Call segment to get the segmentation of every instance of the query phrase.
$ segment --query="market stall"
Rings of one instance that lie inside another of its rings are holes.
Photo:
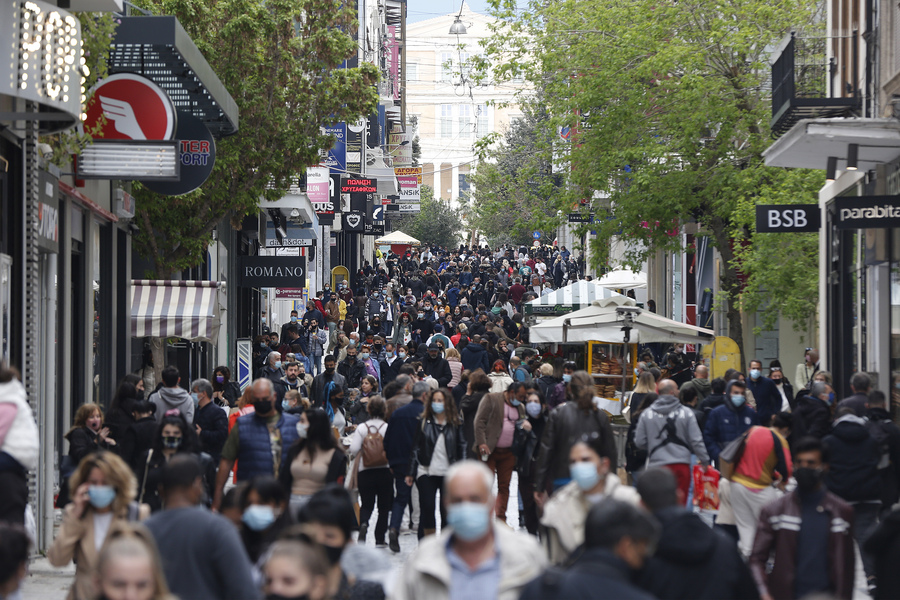
[[[601,285],[596,281],[579,280],[571,284],[558,289],[525,303],[523,312],[527,322],[531,325],[544,320],[573,312],[591,306],[593,302],[621,295]]]
[[[420,246],[420,241],[400,231],[394,231],[375,240],[376,245],[390,246],[391,251],[395,254],[401,255],[412,246]]]

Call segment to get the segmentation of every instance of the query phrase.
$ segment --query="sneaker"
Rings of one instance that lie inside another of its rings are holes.
[[[368,525],[363,523],[359,528],[357,540],[358,543],[365,544],[367,535],[367,531]]]
[[[400,553],[400,548],[397,529],[390,529],[389,534],[389,547],[392,552],[396,553]]]

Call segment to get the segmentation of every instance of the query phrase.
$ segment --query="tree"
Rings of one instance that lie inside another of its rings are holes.
[[[530,98],[523,106],[523,118],[513,121],[502,139],[495,143],[493,139],[485,138],[480,145],[481,162],[471,180],[475,191],[473,195],[471,225],[484,235],[492,246],[504,243],[531,244],[533,230],[546,231],[555,229],[556,209],[551,199],[560,193],[560,178],[553,174],[552,146],[555,130],[542,98]]]
[[[421,188],[421,209],[419,213],[414,213],[399,220],[393,229],[402,231],[428,245],[435,245],[449,248],[458,246],[461,239],[460,232],[464,231],[465,227],[459,210],[453,208],[449,203],[434,197],[433,188],[424,184]]]
[[[805,254],[808,244],[793,246],[787,240],[755,235],[747,209],[758,203],[811,202],[822,183],[821,173],[765,167],[762,152],[770,144],[769,51],[787,32],[814,25],[816,18],[813,0],[790,0],[774,3],[742,0],[726,3],[709,0],[663,3],[653,0],[549,2],[532,1],[527,11],[516,13],[515,0],[492,0],[495,15],[501,19],[487,49],[488,57],[503,58],[497,72],[508,77],[520,73],[544,91],[552,123],[574,128],[567,154],[558,161],[568,170],[565,192],[554,200],[559,211],[597,192],[609,197],[608,208],[595,207],[603,223],[583,227],[599,230],[591,252],[596,262],[606,262],[613,239],[626,241],[626,262],[636,265],[656,251],[687,251],[678,232],[689,223],[697,223],[698,235],[708,236],[724,260],[719,274],[731,337],[742,347],[741,302],[772,307],[805,316],[815,312],[816,296],[812,291],[817,273],[815,253]],[[771,284],[788,280],[795,284],[772,290]],[[771,263],[773,245],[778,247],[780,263]],[[740,275],[746,276],[750,284],[745,291]]]
[[[279,199],[287,189],[289,180],[319,161],[319,150],[331,147],[334,139],[320,132],[320,124],[355,120],[376,110],[378,69],[368,63],[352,69],[340,69],[341,62],[357,53],[355,9],[339,0],[145,0],[142,5],[157,14],[176,15],[236,102],[240,112],[239,133],[217,141],[216,163],[212,175],[199,190],[179,197],[161,196],[137,185],[135,222],[141,230],[134,236],[135,249],[153,262],[153,277],[167,278],[177,271],[200,264],[212,238],[212,231],[227,217],[237,227],[244,216],[257,213],[260,198]]]

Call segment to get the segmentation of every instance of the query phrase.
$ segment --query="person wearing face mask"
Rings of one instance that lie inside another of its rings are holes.
[[[404,345],[389,342],[386,346],[385,351],[385,357],[380,360],[379,366],[381,374],[381,382],[383,387],[394,381],[399,373],[400,369],[406,361],[406,349]]]
[[[321,547],[308,540],[299,540],[292,539],[276,541],[270,548],[262,572],[265,583],[263,589],[265,600],[327,600],[327,578],[329,566],[324,551]]]
[[[273,543],[296,523],[289,509],[287,490],[273,477],[266,474],[252,478],[240,497],[240,503],[242,514],[240,536],[251,563],[257,565],[266,552],[269,546]]]
[[[160,481],[160,493],[166,508],[149,518],[145,524],[155,540],[160,552],[166,580],[171,591],[180,598],[203,598],[211,600],[226,600],[232,598],[255,598],[258,594],[253,579],[252,566],[241,541],[238,531],[224,516],[206,510],[201,504],[205,491],[202,465],[193,455],[180,454],[173,457],[163,469]]]
[[[509,485],[516,462],[516,458],[512,448],[516,428],[531,432],[531,425],[525,418],[526,387],[520,382],[511,382],[508,388],[503,392],[487,394],[480,403],[474,421],[474,445],[483,460],[491,470],[497,473],[498,483],[497,505],[495,509],[498,520],[505,521],[509,494]]]
[[[458,411],[451,393],[445,387],[426,394],[424,410],[420,416],[421,425],[415,431],[406,484],[411,487],[415,483],[418,489],[421,506],[421,517],[417,531],[419,540],[428,535],[432,535],[436,532],[435,513],[435,498],[438,491],[442,487],[445,475],[450,466],[466,458],[466,442]],[[446,523],[445,505],[440,505],[442,528]]]
[[[758,414],[760,423],[765,424],[769,423],[773,415],[781,411],[783,401],[780,393],[774,382],[770,379],[762,375],[762,364],[760,360],[755,359],[750,361],[749,377],[746,382],[747,388],[752,394],[755,399],[756,404],[755,408]]]
[[[234,407],[241,394],[240,389],[236,382],[231,382],[231,371],[225,366],[219,366],[215,367],[211,381],[213,388],[213,400],[221,406]]]
[[[70,489],[74,490],[71,502],[64,508],[62,522],[56,537],[47,552],[47,557],[51,565],[62,568],[74,560],[76,567],[74,580],[67,596],[68,600],[96,597],[96,591],[94,575],[98,565],[98,556],[108,535],[128,525],[128,521],[145,520],[150,514],[149,507],[135,502],[137,487],[134,474],[121,458],[107,451],[98,451],[87,456],[81,461],[70,479]]]
[[[351,533],[357,529],[357,520],[349,493],[341,485],[333,484],[316,493],[301,509],[298,516],[299,532],[319,545],[325,553],[328,565],[327,580],[327,597],[354,600],[382,600],[386,597],[383,585],[393,567],[383,553],[354,542]]]
[[[257,379],[262,378],[267,378],[274,382],[278,382],[284,377],[285,373],[283,369],[282,356],[278,351],[271,351],[266,359],[266,366],[259,370],[256,376]]]
[[[417,313],[417,317],[411,322],[412,341],[419,343],[425,342],[433,333],[433,327],[434,319],[428,319],[428,313],[424,308],[420,308]],[[433,316],[433,310],[431,312]]]
[[[633,487],[622,485],[617,475],[610,471],[610,457],[603,454],[606,450],[600,434],[592,433],[584,436],[573,445],[569,453],[569,469],[573,480],[558,490],[545,505],[541,519],[541,538],[551,564],[562,564],[574,550],[584,542],[585,524],[590,508],[605,498],[613,498],[637,506],[639,502],[638,494]]]
[[[794,382],[800,389],[809,389],[813,382],[816,374],[820,372],[819,355],[818,351],[813,348],[806,348],[804,355],[804,362],[797,364],[795,371]]]
[[[289,466],[279,473],[279,482],[290,491],[290,508],[293,516],[318,491],[330,483],[343,483],[347,469],[348,459],[346,453],[339,447],[333,434],[330,421],[324,410],[318,409],[310,409],[301,414],[297,427],[298,440],[289,448],[286,461]]]
[[[324,367],[324,372],[316,376],[313,381],[310,391],[310,400],[313,406],[317,408],[326,408],[326,397],[325,393],[329,383],[333,383],[342,388],[346,392],[349,388],[346,378],[341,373],[337,372],[335,357],[332,355],[326,355],[323,361]]]
[[[223,448],[218,472],[216,478],[214,508],[219,508],[225,483],[236,461],[238,461],[236,482],[247,481],[262,475],[277,476],[280,471],[286,468],[287,449],[299,438],[297,428],[299,417],[291,414],[278,413],[274,404],[276,397],[273,383],[267,379],[257,379],[248,388],[251,395],[254,411],[236,419]]]
[[[708,414],[703,432],[704,441],[711,461],[717,465],[719,453],[730,443],[752,427],[760,424],[756,411],[746,405],[745,386],[739,380],[733,380],[727,384],[725,393],[726,403],[714,409]]]
[[[191,383],[191,394],[196,403],[195,405],[194,430],[198,437],[201,451],[210,455],[216,466],[219,462],[221,451],[228,434],[228,417],[225,410],[214,403],[212,399],[213,389],[211,383],[205,379],[198,379]]]
[[[343,376],[349,388],[358,388],[362,377],[366,375],[366,367],[359,358],[360,348],[352,346],[347,348],[347,357],[337,366],[338,373]]]
[[[446,474],[442,496],[446,506],[448,527],[443,528],[440,534],[423,539],[416,550],[407,559],[391,593],[394,600],[446,600],[457,598],[511,600],[518,599],[530,581],[541,574],[546,564],[546,555],[532,536],[514,531],[505,525],[491,521],[495,499],[492,494],[493,474],[481,462],[466,460],[452,465]]]
[[[163,418],[157,429],[152,446],[138,458],[138,469],[135,473],[138,479],[138,501],[148,504],[153,512],[160,510],[162,506],[159,490],[159,484],[164,468],[170,459],[178,454],[188,454],[194,456],[203,464],[205,489],[207,493],[206,502],[211,498],[212,484],[215,478],[215,463],[209,455],[201,452],[197,437],[184,420],[183,416],[173,410]]]
[[[541,391],[530,386],[526,393],[525,411],[533,433],[522,447],[521,452],[517,457],[516,472],[518,476],[519,492],[521,507],[519,521],[519,526],[527,529],[530,534],[537,535],[539,523],[538,519],[537,506],[534,496],[536,471],[541,439],[547,421],[548,411]]]
[[[791,383],[785,375],[779,361],[773,360],[770,364],[769,369],[770,373],[769,377],[776,386],[781,398],[782,402],[780,412],[791,412],[795,406],[795,398],[794,389]]]
[[[364,368],[365,372],[363,377],[373,377],[376,381],[375,392],[381,388],[382,382],[380,365],[378,360],[373,352],[373,345],[366,343],[361,345],[358,359]],[[362,377],[359,382],[362,383]]]
[[[851,506],[827,489],[824,482],[830,465],[827,449],[820,440],[812,437],[804,437],[793,445],[794,473],[798,488],[766,505],[761,511],[749,561],[750,567],[762,599],[800,598],[813,594],[824,594],[843,599],[851,599],[854,594],[855,564],[853,513]]]

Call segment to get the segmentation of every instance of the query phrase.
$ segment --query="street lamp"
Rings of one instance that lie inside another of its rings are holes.
[[[465,26],[461,20],[461,11],[459,16],[458,14],[454,20],[449,31],[450,34],[458,35],[467,34],[467,30]]]

